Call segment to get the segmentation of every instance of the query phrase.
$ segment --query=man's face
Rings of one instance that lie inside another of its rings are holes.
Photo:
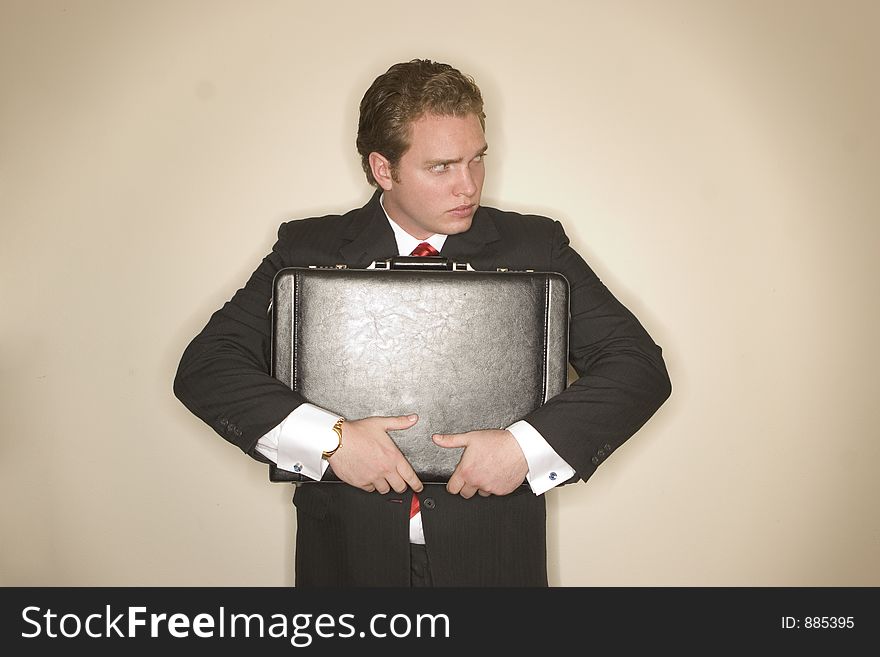
[[[423,239],[437,233],[450,235],[468,231],[479,203],[485,174],[483,159],[488,146],[478,117],[472,114],[460,117],[427,114],[413,123],[411,129],[410,147],[400,160],[394,181],[389,175],[377,180],[384,191],[383,204],[390,217],[414,238]]]

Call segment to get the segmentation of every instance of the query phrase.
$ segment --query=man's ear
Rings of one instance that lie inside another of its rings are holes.
[[[389,191],[392,189],[394,180],[393,181],[391,162],[384,156],[376,151],[369,154],[369,163],[374,178],[379,186],[385,191]]]

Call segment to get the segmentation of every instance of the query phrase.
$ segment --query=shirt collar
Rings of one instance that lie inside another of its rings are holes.
[[[410,255],[417,245],[423,242],[427,242],[439,252],[442,248],[448,236],[441,234],[435,234],[423,240],[418,239],[412,236],[399,226],[395,221],[391,219],[384,207],[383,199],[385,194],[381,194],[379,201],[384,213],[393,231],[398,248],[398,255]]]

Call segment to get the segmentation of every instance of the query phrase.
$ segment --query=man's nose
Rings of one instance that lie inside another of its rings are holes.
[[[477,186],[473,174],[468,166],[461,167],[461,174],[457,177],[454,191],[454,195],[461,196],[471,197],[477,192]]]

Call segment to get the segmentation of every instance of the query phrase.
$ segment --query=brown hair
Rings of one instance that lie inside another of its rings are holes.
[[[411,124],[426,114],[463,117],[472,114],[476,115],[485,130],[485,118],[482,95],[473,79],[447,64],[424,60],[416,59],[391,66],[387,72],[377,77],[362,98],[356,144],[368,182],[373,186],[377,185],[369,164],[370,152],[378,152],[389,160],[395,180],[397,165],[409,146]]]

